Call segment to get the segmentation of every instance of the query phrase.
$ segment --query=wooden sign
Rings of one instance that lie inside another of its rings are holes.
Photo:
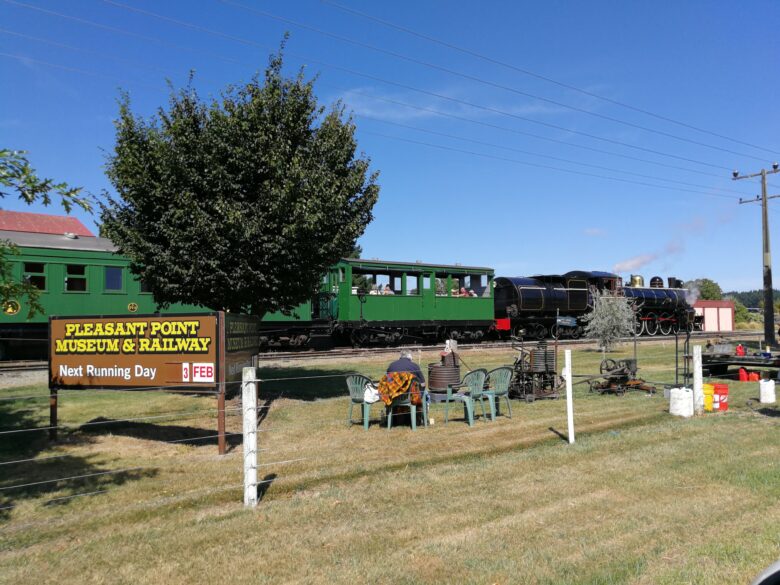
[[[221,313],[206,314],[142,315],[107,317],[51,317],[50,322],[50,340],[49,381],[50,387],[69,388],[101,387],[106,388],[178,387],[215,388],[223,381],[224,347],[221,337]]]

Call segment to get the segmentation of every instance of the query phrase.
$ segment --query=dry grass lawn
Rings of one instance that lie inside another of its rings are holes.
[[[731,383],[731,411],[685,421],[668,416],[663,395],[593,396],[584,385],[575,386],[576,445],[570,446],[559,437],[566,434],[565,401],[513,402],[513,417],[467,427],[460,411],[445,427],[440,406],[433,409],[434,426],[413,433],[407,425],[387,431],[378,425],[379,406],[372,407],[376,421],[366,434],[359,424],[347,428],[344,372],[357,370],[376,378],[387,364],[387,358],[265,367],[262,384],[266,415],[260,425],[262,500],[255,511],[242,508],[240,444],[225,457],[217,457],[213,439],[215,399],[182,395],[103,392],[64,392],[61,423],[72,427],[57,445],[47,445],[42,436],[0,435],[0,461],[31,457],[41,461],[0,466],[0,507],[14,506],[0,511],[0,583],[372,583],[717,584],[747,583],[780,555],[780,409],[752,410],[745,402],[757,395],[757,384]],[[2,390],[0,406],[1,429],[47,424],[47,402],[23,397],[47,393],[41,386]],[[673,344],[640,349],[641,376],[660,383],[673,381]],[[478,350],[463,355],[470,367],[493,367],[511,361],[512,352]],[[595,372],[601,357],[597,351],[578,350],[574,357],[574,374]],[[159,415],[172,412],[188,414],[131,423],[77,428],[83,422]],[[11,489],[15,485],[113,470],[126,471]],[[229,431],[240,431],[239,416],[228,417]],[[52,499],[90,492],[102,493],[64,500]],[[169,442],[195,437],[194,445]],[[436,359],[432,353],[421,356],[424,363]]]

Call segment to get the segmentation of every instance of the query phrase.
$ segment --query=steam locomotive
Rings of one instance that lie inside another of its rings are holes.
[[[628,285],[624,286],[620,277],[613,273],[594,271],[572,271],[562,275],[539,275],[531,277],[499,277],[495,279],[494,301],[496,324],[496,330],[506,335],[522,336],[542,339],[548,337],[567,337],[578,338],[583,334],[585,326],[584,318],[593,305],[592,290],[630,298],[636,314],[635,331],[638,335],[667,335],[685,329],[694,329],[695,317],[693,309],[688,303],[682,281],[673,277],[668,278],[668,287],[663,287],[663,280],[657,276],[652,278],[649,287],[645,287],[642,276],[632,275]]]

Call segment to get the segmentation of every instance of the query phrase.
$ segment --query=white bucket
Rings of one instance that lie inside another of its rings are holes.
[[[776,402],[775,380],[759,380],[760,394],[760,402],[763,404],[772,404]]]
[[[686,417],[692,417],[694,413],[693,394],[691,389],[682,387],[684,388],[672,388],[670,391],[670,404],[669,411],[671,415]]]

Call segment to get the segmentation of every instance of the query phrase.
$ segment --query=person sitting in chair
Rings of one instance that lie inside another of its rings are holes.
[[[418,364],[412,361],[412,351],[408,349],[403,349],[400,353],[400,357],[388,365],[387,373],[398,372],[408,372],[413,373],[422,386],[425,384],[425,378]]]

